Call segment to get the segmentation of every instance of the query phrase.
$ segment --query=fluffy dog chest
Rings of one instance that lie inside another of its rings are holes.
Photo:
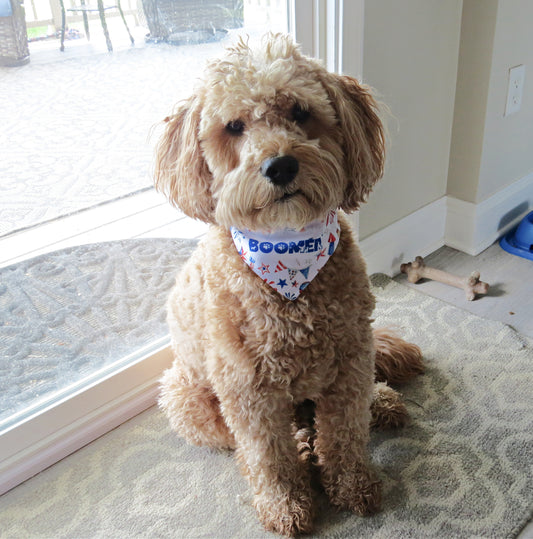
[[[299,307],[296,303],[284,304],[280,310],[271,309],[269,313],[251,313],[247,323],[241,327],[243,344],[254,365],[256,384],[288,389],[297,401],[311,397],[330,385],[336,377],[338,356],[336,352],[339,342],[345,339],[345,324],[341,322],[342,318],[335,315],[338,309],[334,308],[329,313],[322,310],[316,311],[307,307]]]
[[[310,285],[296,301],[290,301],[259,280],[256,275],[244,264],[236,250],[231,235],[221,228],[211,230],[210,240],[218,249],[208,257],[204,245],[196,257],[199,273],[206,279],[201,283],[205,290],[205,316],[209,333],[197,335],[202,342],[209,342],[210,373],[236,371],[239,386],[280,388],[289,391],[296,400],[311,398],[330,386],[344,362],[353,360],[350,353],[342,352],[353,348],[353,337],[361,333],[361,327],[370,328],[369,320],[374,303],[364,271],[364,263],[340,214],[341,231],[339,243],[334,253]]]

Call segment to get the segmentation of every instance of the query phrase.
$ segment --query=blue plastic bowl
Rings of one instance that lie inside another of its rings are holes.
[[[532,211],[522,219],[518,226],[500,239],[500,245],[504,250],[512,254],[528,259],[533,260],[533,211]]]

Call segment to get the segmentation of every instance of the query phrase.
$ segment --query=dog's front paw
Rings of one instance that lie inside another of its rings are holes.
[[[356,471],[352,470],[339,477],[335,483],[325,488],[331,503],[340,509],[350,510],[361,516],[372,514],[379,511],[381,503],[381,482],[373,473],[368,470],[358,466]]]
[[[312,498],[310,494],[305,492],[294,492],[289,495],[280,495],[275,497],[263,495],[256,495],[254,499],[254,505],[258,513],[260,520],[266,529],[289,537],[304,533],[311,531],[313,518],[312,503]]]

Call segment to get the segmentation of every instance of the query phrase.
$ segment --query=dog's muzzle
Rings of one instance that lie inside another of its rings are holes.
[[[286,154],[285,156],[270,158],[264,161],[261,166],[261,174],[274,184],[281,187],[286,186],[295,179],[299,169],[299,164],[296,158]]]

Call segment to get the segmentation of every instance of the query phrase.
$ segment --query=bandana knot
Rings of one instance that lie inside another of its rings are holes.
[[[334,252],[339,242],[340,230],[336,211],[330,211],[325,219],[312,222],[300,230],[289,228],[271,231],[255,231],[231,227],[231,232],[234,244],[243,261],[265,282],[289,300],[296,300],[300,294],[312,281]]]

